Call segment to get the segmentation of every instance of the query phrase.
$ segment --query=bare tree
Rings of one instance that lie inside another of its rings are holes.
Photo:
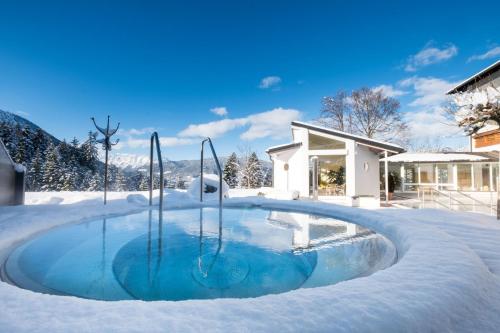
[[[401,144],[406,145],[408,141],[408,127],[402,118],[399,110],[400,104],[396,99],[384,95],[382,91],[365,88],[361,88],[354,91],[349,95],[343,91],[338,91],[334,97],[324,97],[322,101],[322,108],[319,122],[324,125],[335,129],[376,139],[386,140]]]
[[[336,93],[334,97],[327,96],[322,98],[322,104],[321,113],[319,121],[322,125],[338,130],[346,132],[352,132],[352,118],[351,109],[349,103],[349,97],[346,92],[341,90]]]
[[[407,124],[403,121],[399,110],[400,104],[396,99],[385,96],[381,90],[374,91],[368,88],[362,88],[352,92],[351,96],[352,100],[352,113],[355,120],[353,124],[357,133],[364,135],[370,138],[391,139],[401,141],[406,140]]]

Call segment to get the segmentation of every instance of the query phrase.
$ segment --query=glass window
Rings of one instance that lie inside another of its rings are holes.
[[[405,163],[404,166],[404,182],[407,183],[418,183],[417,171],[417,167],[415,164],[409,163]]]
[[[451,164],[439,164],[437,165],[438,173],[438,183],[441,184],[454,184],[453,165]]]
[[[434,164],[420,164],[420,183],[434,183]]]
[[[490,191],[490,165],[488,164],[475,164],[473,165],[474,173],[474,181],[475,183],[474,190],[479,191]]]
[[[345,185],[346,181],[345,166],[345,156],[321,156],[319,159],[319,195],[332,196],[345,196]]]
[[[312,150],[326,150],[341,149],[345,149],[345,142],[335,140],[312,134],[309,134],[309,149]]]
[[[472,189],[472,175],[471,164],[457,164],[457,177],[458,177],[457,181],[458,189],[464,191],[468,191]]]

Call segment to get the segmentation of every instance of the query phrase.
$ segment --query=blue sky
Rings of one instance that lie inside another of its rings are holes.
[[[248,145],[265,157],[264,148],[289,141],[288,122],[293,119],[311,120],[318,117],[321,97],[333,94],[339,89],[351,90],[360,87],[382,87],[389,94],[399,99],[416,141],[439,140],[445,145],[462,146],[467,140],[457,137],[458,130],[442,123],[442,112],[439,107],[445,90],[500,58],[499,20],[485,19],[485,12],[500,12],[500,2],[476,0],[473,6],[441,1],[402,2],[398,1],[358,2],[316,1],[250,1],[108,2],[102,1],[64,2],[0,2],[0,108],[21,114],[60,138],[83,137],[92,126],[89,118],[94,115],[102,124],[108,114],[122,123],[121,144],[116,152],[147,154],[146,138],[152,129],[158,130],[163,139],[164,155],[171,159],[197,158],[199,153],[199,135],[211,134],[221,156],[238,150],[238,146]]]

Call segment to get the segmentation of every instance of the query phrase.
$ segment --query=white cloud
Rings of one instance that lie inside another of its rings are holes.
[[[456,125],[447,118],[446,111],[441,107],[433,107],[405,113],[404,119],[407,123],[409,128],[409,132],[413,140],[418,140],[432,138],[447,138],[455,136],[463,132]]]
[[[468,60],[468,62],[476,60],[484,60],[492,58],[498,56],[500,56],[500,46],[496,46],[498,47],[495,47],[482,54],[476,55],[471,56]]]
[[[437,63],[442,62],[451,58],[458,53],[458,49],[454,44],[448,44],[447,46],[443,46],[443,48],[432,46],[432,43],[428,43],[423,49],[416,54],[409,57],[407,61],[406,65],[404,69],[409,72],[413,72],[422,67]]]
[[[280,138],[286,136],[289,132],[290,121],[300,119],[300,111],[293,109],[276,108],[269,111],[253,114],[245,118],[227,119],[201,124],[192,124],[178,134],[181,137],[187,138],[204,137],[210,137],[214,138],[222,135],[237,128],[249,126],[244,133],[241,134],[240,138],[246,140],[252,140],[265,137]]]
[[[269,137],[277,139],[285,137],[289,134],[291,122],[300,118],[300,111],[293,109],[275,108],[273,110],[252,115],[247,118],[250,124],[250,128],[241,135],[241,139],[248,140],[252,140],[260,138]]]
[[[191,139],[182,138],[174,137],[160,137],[159,140],[161,146],[166,147],[179,146],[184,145],[188,145],[196,143],[196,141]],[[121,143],[125,146],[132,148],[146,148],[150,147],[150,139],[138,138],[128,138]]]
[[[219,116],[225,116],[229,113],[228,112],[226,107],[213,107],[215,108],[211,108],[210,111],[211,112]]]
[[[399,82],[398,85],[405,88],[411,92],[414,98],[408,105],[411,109],[404,114],[404,119],[408,125],[411,138],[414,142],[429,140],[435,143],[441,139],[446,139],[463,137],[461,129],[449,118],[443,105],[448,99],[446,92],[453,87],[456,83],[442,79],[431,77],[421,77],[415,76],[406,79]]]
[[[137,129],[133,128],[129,129],[119,129],[118,133],[119,135],[130,136],[137,136],[147,134],[152,134],[156,129],[152,127],[147,127],[145,128]]]
[[[262,79],[259,85],[259,88],[264,89],[268,89],[279,90],[279,85],[282,81],[282,79],[280,77],[276,76],[269,76]]]
[[[396,97],[404,95],[408,93],[408,92],[394,88],[392,85],[387,85],[383,84],[376,87],[372,88],[373,91],[381,91],[385,96],[390,97]]]
[[[210,137],[214,138],[222,135],[238,127],[245,125],[249,121],[245,118],[239,118],[235,119],[225,119],[202,124],[192,124],[185,129],[177,134],[181,137]]]
[[[408,106],[439,106],[448,99],[446,92],[455,86],[456,83],[437,78],[429,77],[422,77],[414,76],[398,82],[401,87],[413,88],[413,93],[416,98]]]

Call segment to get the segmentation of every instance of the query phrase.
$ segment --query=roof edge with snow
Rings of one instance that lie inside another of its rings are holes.
[[[398,145],[391,143],[377,140],[357,135],[348,133],[341,131],[323,127],[315,125],[308,123],[297,121],[292,121],[291,125],[293,126],[300,127],[326,134],[341,137],[347,139],[353,140],[358,143],[368,146],[385,150],[395,153],[401,153],[405,151],[405,149]]]
[[[496,62],[475,74],[460,83],[445,93],[448,95],[456,93],[465,91],[467,87],[476,82],[499,70],[500,70],[500,60],[496,61]]]
[[[299,147],[303,144],[300,142],[296,143],[291,143],[274,146],[267,149],[266,152],[267,153],[269,154],[281,151],[288,150],[294,148]]]

